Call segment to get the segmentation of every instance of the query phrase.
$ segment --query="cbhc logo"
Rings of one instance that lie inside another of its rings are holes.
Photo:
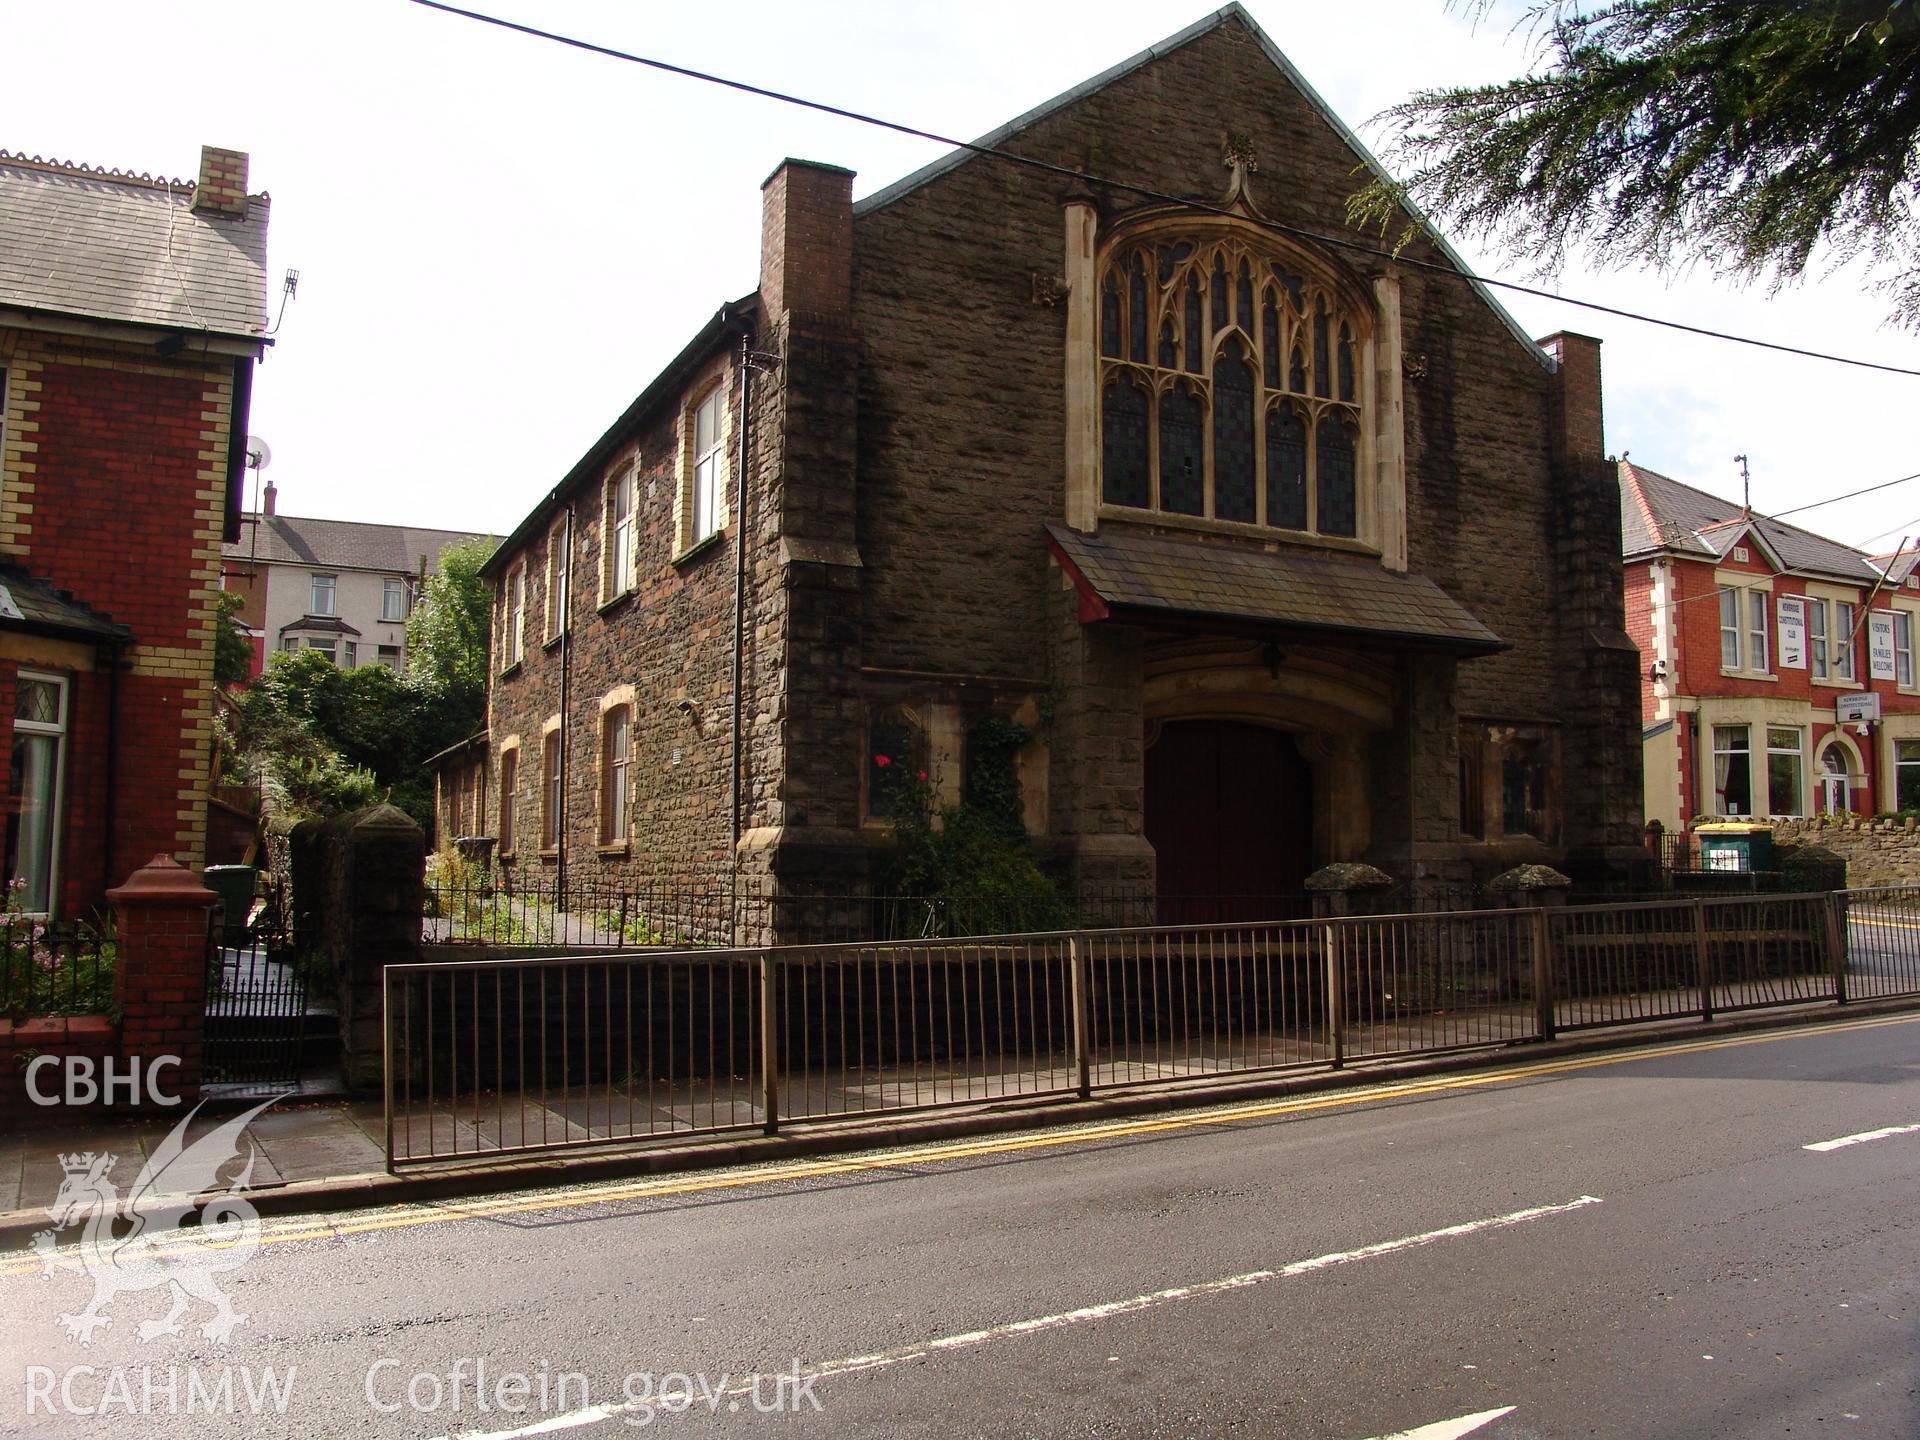
[[[98,1062],[88,1055],[65,1056],[39,1055],[28,1064],[25,1073],[27,1092],[33,1103],[43,1106],[79,1106],[121,1103],[137,1105],[144,1099],[155,1106],[172,1107],[182,1103],[179,1094],[163,1094],[160,1074],[167,1068],[178,1068],[181,1062],[177,1055],[160,1055],[149,1060],[139,1055],[123,1058],[109,1056]],[[59,1090],[49,1093],[41,1088],[42,1073],[51,1067],[64,1070],[64,1082]]]

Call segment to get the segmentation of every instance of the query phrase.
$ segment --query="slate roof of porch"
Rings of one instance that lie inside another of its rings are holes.
[[[1148,624],[1155,618],[1251,625],[1415,648],[1482,654],[1505,649],[1507,644],[1426,576],[1385,570],[1377,561],[1172,537],[1129,526],[1106,525],[1091,535],[1050,523],[1046,527],[1050,548],[1081,590],[1084,619],[1089,596],[1113,618]]]

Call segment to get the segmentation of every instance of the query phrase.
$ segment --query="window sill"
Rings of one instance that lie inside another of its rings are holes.
[[[604,859],[629,858],[631,851],[630,841],[620,843],[596,845],[595,850],[596,855]]]
[[[718,546],[727,533],[726,527],[722,527],[692,544],[671,559],[670,564],[678,569]]]
[[[1846,692],[1858,691],[1863,683],[1850,679],[1813,678],[1810,682],[1811,686]]]
[[[545,864],[556,864],[559,857],[559,850],[550,848],[538,851],[538,858]]]
[[[1719,672],[1722,677],[1769,683],[1777,683],[1780,678],[1777,674],[1754,672],[1737,669],[1728,669],[1723,667]]]
[[[1321,535],[1239,522],[1219,520],[1101,503],[1096,512],[1099,519],[1233,537],[1312,550],[1325,550],[1379,557],[1382,553],[1379,546],[1358,538]]]
[[[598,614],[605,616],[631,601],[637,592],[631,587],[600,602],[596,608]]]
[[[499,673],[502,679],[509,678],[516,675],[522,671],[524,667],[523,660],[517,659],[504,667]]]
[[[559,644],[563,637],[562,633],[557,633],[544,638],[541,643],[543,651],[551,651]]]

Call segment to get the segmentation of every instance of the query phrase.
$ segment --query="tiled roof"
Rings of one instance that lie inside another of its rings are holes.
[[[1621,492],[1623,556],[1634,557],[1660,550],[1719,559],[1749,525],[1788,569],[1829,575],[1851,581],[1877,581],[1880,573],[1865,553],[1758,512],[1744,517],[1740,504],[1684,484],[1623,460],[1618,465]]]
[[[266,274],[267,196],[251,196],[245,218],[198,215],[191,210],[192,184],[23,158],[0,150],[0,304],[97,319],[259,339],[266,332]]]
[[[477,538],[493,540],[497,537],[445,530],[276,515],[262,516],[250,513],[242,517],[240,541],[223,545],[223,557],[228,560],[381,571],[403,574],[416,573],[424,555],[431,570],[442,552],[451,546]]]
[[[13,565],[0,564],[0,628],[43,634],[54,634],[118,644],[132,639],[132,631],[65,592]]]
[[[1123,610],[1136,622],[1158,614],[1213,620],[1262,622],[1293,631],[1320,632],[1479,653],[1505,649],[1505,643],[1427,577],[1386,571],[1375,561],[1262,549],[1170,537],[1126,526],[1108,525],[1092,535],[1049,523],[1050,546],[1069,568],[1077,584],[1090,589],[1110,610]]]
[[[282,626],[279,633],[284,636],[290,633],[333,633],[358,637],[362,632],[339,617],[306,614]]]

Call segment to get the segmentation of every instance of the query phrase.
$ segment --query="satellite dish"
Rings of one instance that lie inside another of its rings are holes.
[[[253,435],[247,435],[245,443],[246,467],[258,471],[263,470],[269,466],[272,456],[270,448],[263,438]]]

